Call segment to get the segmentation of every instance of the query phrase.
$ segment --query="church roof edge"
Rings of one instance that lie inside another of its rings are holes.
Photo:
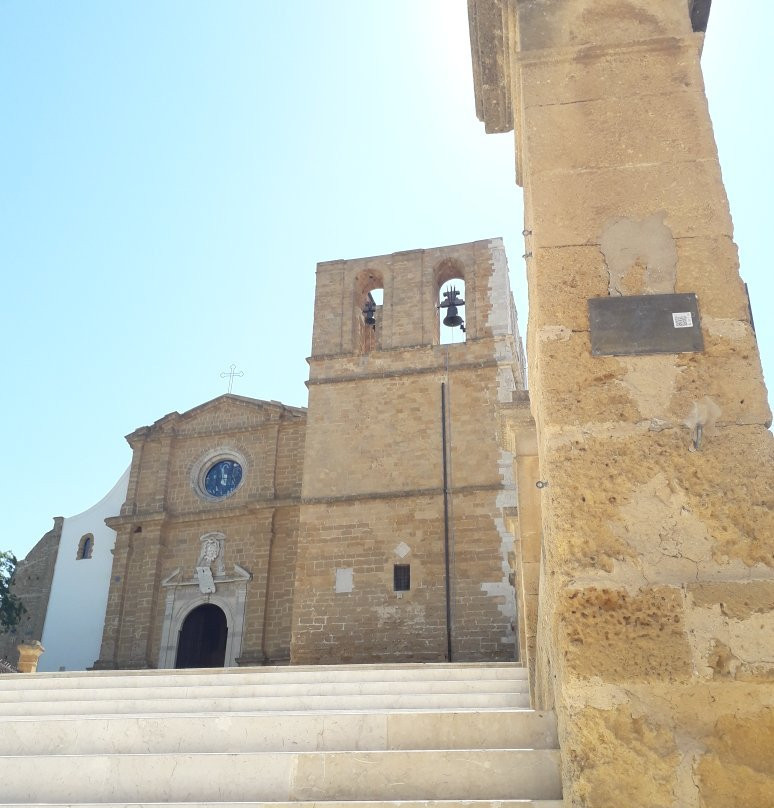
[[[165,426],[190,417],[203,411],[226,401],[231,401],[261,409],[268,408],[278,410],[283,414],[298,418],[305,417],[307,412],[306,408],[287,405],[275,400],[263,400],[230,393],[222,394],[182,412],[174,411],[168,413],[149,425],[139,427],[124,437],[131,445],[133,440],[146,435],[152,432],[162,430]]]
[[[417,254],[432,254],[437,252],[440,256],[451,251],[464,249],[482,245],[491,245],[502,246],[503,240],[501,236],[448,245],[441,245],[432,247],[403,250],[377,255],[357,257],[346,259],[334,259],[317,263],[317,271],[326,270],[349,264],[361,263],[365,264],[382,262],[395,257]]]

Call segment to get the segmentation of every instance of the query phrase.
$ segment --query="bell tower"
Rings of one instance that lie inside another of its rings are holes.
[[[502,445],[499,409],[524,387],[524,362],[509,285],[504,249],[500,239],[318,265],[298,557],[294,603],[291,656],[293,663],[394,661],[507,660],[516,659],[516,611],[512,572],[513,536],[505,524],[516,503],[512,456]],[[453,332],[452,342],[445,343],[443,332]]]

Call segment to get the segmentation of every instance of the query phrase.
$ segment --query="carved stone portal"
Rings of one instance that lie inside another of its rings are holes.
[[[182,569],[178,568],[162,581],[162,587],[166,590],[165,609],[158,663],[158,668],[174,668],[180,632],[184,620],[191,611],[202,604],[211,603],[221,608],[226,616],[228,630],[225,657],[225,667],[236,666],[236,658],[240,655],[244,630],[244,621],[247,584],[252,576],[247,570],[235,564],[231,573],[225,573],[224,552],[225,535],[221,533],[207,533],[200,538],[201,546],[192,576],[184,574]]]

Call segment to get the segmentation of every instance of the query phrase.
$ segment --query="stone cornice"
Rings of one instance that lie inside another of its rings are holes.
[[[342,383],[367,380],[374,380],[399,377],[442,374],[446,372],[447,368],[441,365],[422,368],[411,368],[379,371],[372,373],[351,373],[338,376],[329,376],[310,379],[306,382],[307,387],[321,384]],[[448,371],[452,372],[462,369],[477,369],[512,365],[514,360],[504,360],[490,359],[492,360],[457,363],[449,366]]]
[[[418,498],[441,496],[443,492],[443,486],[416,489],[379,492],[368,492],[326,497],[302,497],[302,505],[319,505],[337,503],[357,502],[365,500],[378,500]],[[509,488],[501,483],[463,486],[456,486],[448,492],[453,496],[463,494],[486,492],[500,492]]]
[[[511,77],[508,63],[510,56],[509,32],[507,22],[507,8],[509,0],[468,0],[469,23],[476,112],[478,119],[484,122],[486,133],[502,133],[513,130]]]
[[[171,436],[185,435],[185,429],[178,429],[177,424],[183,424],[205,411],[229,403],[264,412],[268,416],[265,421],[266,426],[282,423],[304,421],[307,413],[306,408],[295,407],[273,400],[269,401],[249,398],[232,394],[224,394],[184,412],[182,414],[175,411],[164,416],[151,425],[140,427],[124,437],[133,448],[139,439],[156,438],[165,438]],[[215,430],[208,434],[251,431],[256,427],[252,424],[229,426],[221,430]]]
[[[465,342],[455,343],[442,343],[430,344],[421,342],[413,345],[404,345],[386,348],[380,348],[367,355],[353,351],[330,353],[319,353],[306,358],[306,362],[311,366],[319,363],[334,360],[349,361],[367,356],[372,359],[379,356],[386,357],[399,355],[431,357],[430,362],[441,363],[445,366],[447,362],[454,363],[454,351],[464,351],[472,346],[485,346],[489,343],[496,342],[513,338],[514,334],[509,333],[495,335],[489,334],[477,337],[466,335]],[[458,356],[465,356],[463,352]]]
[[[105,523],[114,530],[127,525],[143,525],[162,521],[185,522],[244,516],[248,516],[258,511],[295,507],[300,506],[301,498],[285,498],[279,499],[254,500],[248,503],[226,508],[206,508],[195,510],[178,512],[168,511],[161,512],[155,511],[138,512],[134,514],[124,514],[106,519]]]
[[[478,119],[484,122],[486,133],[500,133],[514,130],[514,114],[512,106],[512,81],[510,61],[514,55],[522,61],[536,61],[546,57],[532,53],[526,59],[523,50],[517,54],[518,44],[511,41],[514,35],[508,22],[514,0],[468,0],[468,11],[476,112]],[[712,0],[689,0],[689,12],[693,32],[702,33],[706,31]],[[588,54],[589,47],[587,42],[581,49]],[[572,49],[575,56],[577,49]]]
[[[262,431],[273,432],[278,428],[290,424],[303,424],[306,420],[306,411],[303,416],[290,420],[269,420],[265,422],[251,425],[229,426],[193,432],[189,432],[183,429],[179,430],[175,427],[171,427],[162,432],[153,433],[153,427],[143,427],[126,437],[133,449],[141,437],[148,441],[158,441],[170,438],[207,438],[228,435],[238,436],[247,433],[251,434]]]

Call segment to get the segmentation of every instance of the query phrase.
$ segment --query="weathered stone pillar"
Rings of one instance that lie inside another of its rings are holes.
[[[128,571],[132,550],[132,534],[135,527],[120,517],[107,520],[107,524],[116,530],[116,539],[113,554],[113,561],[99,659],[95,661],[93,668],[97,670],[117,668],[118,662],[118,650],[121,632],[121,624],[129,584]]]
[[[16,646],[19,653],[19,659],[17,668],[20,673],[36,673],[37,667],[40,656],[44,653],[45,649],[39,641],[33,641],[28,643],[21,643]]]
[[[128,572],[130,577],[130,596],[124,606],[125,635],[122,635],[119,650],[124,652],[126,661],[122,663],[119,655],[119,667],[136,669],[156,667],[157,650],[151,640],[160,592],[160,566],[163,548],[163,521],[148,521],[143,524],[142,533],[135,536],[133,541],[134,547]]]
[[[515,470],[518,496],[516,525],[513,529],[516,539],[516,590],[518,594],[518,602],[520,658],[528,669],[533,700],[536,668],[536,635],[539,594],[541,540],[542,534],[540,472],[534,421],[530,412],[529,396],[525,390],[514,394],[512,403],[503,405],[501,414],[508,447],[515,459]]]
[[[491,132],[515,128],[519,180],[524,186],[530,308],[528,349],[532,408],[537,424],[542,491],[543,539],[537,646],[537,706],[555,706],[559,720],[566,804],[577,806],[769,806],[774,804],[774,654],[774,442],[768,429],[771,419],[704,92],[699,62],[708,3],[663,0],[469,0],[478,112]],[[592,355],[588,299],[676,293],[696,293],[704,348],[695,352]]]

